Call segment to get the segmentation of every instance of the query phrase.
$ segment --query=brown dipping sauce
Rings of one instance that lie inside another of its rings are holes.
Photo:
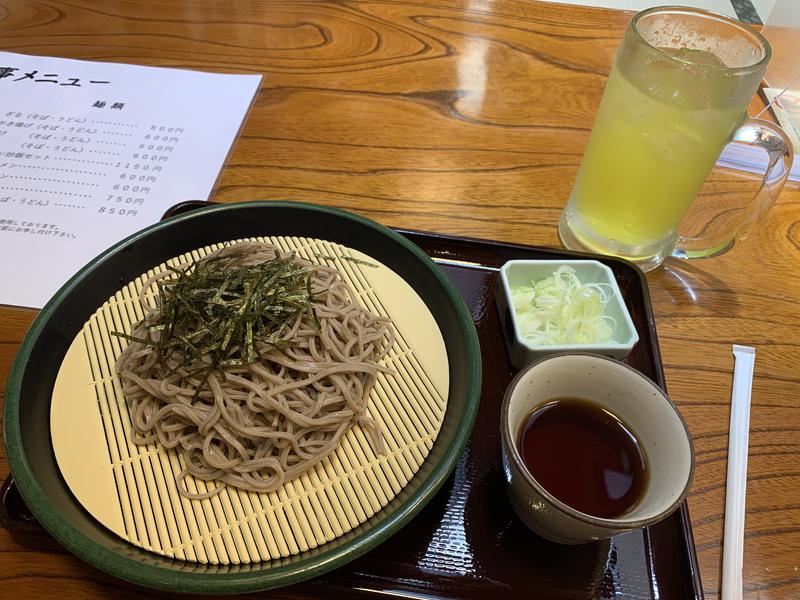
[[[617,416],[594,402],[576,398],[558,398],[533,411],[524,421],[518,436],[521,456],[531,475],[554,497],[578,511],[601,518],[617,518],[629,510],[642,498],[649,475],[643,448],[629,427]]]

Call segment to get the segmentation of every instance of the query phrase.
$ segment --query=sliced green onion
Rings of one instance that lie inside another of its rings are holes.
[[[511,297],[521,334],[525,340],[538,345],[587,344],[601,344],[610,341],[616,328],[616,321],[605,313],[605,306],[613,295],[611,285],[602,283],[582,283],[577,277],[573,268],[563,264],[551,276],[539,281],[531,281],[529,285],[512,286]]]

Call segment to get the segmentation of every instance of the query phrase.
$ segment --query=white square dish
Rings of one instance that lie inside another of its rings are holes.
[[[520,368],[540,358],[553,353],[575,351],[596,353],[622,360],[629,354],[639,338],[611,268],[595,260],[513,260],[505,263],[500,270],[496,293],[496,299],[507,348],[513,365]],[[543,345],[527,339],[523,336],[511,296],[511,289],[550,277],[560,266],[568,266],[575,270],[575,274],[582,284],[594,283],[607,285],[611,295],[605,306],[605,314],[615,320],[616,326],[610,341],[597,344],[584,344],[580,343]]]

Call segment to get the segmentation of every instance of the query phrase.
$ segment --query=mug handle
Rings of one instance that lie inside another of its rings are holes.
[[[747,118],[741,126],[734,132],[731,142],[737,142],[762,148],[768,153],[768,166],[760,186],[753,199],[745,209],[740,219],[728,230],[697,237],[679,236],[672,253],[673,258],[691,258],[712,257],[723,253],[732,247],[735,241],[745,239],[755,225],[761,221],[778,197],[790,172],[793,158],[792,146],[786,134],[780,127],[766,120],[751,118]]]

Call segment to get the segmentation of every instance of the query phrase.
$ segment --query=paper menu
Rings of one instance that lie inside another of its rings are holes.
[[[41,308],[60,286],[87,262],[114,243],[158,220],[168,206],[187,199],[207,199],[260,84],[261,75],[232,75],[23,55],[0,52],[0,304]]]
[[[772,106],[772,109],[777,118],[780,125],[786,133],[792,143],[795,153],[800,152],[800,89],[796,90],[792,89],[784,92]],[[775,88],[764,88],[763,91],[769,102],[773,102],[775,99],[783,90]],[[798,164],[793,164],[792,172],[796,175],[798,174]]]
[[[796,157],[800,146],[800,92],[793,90],[787,90],[771,108],[781,127],[786,133],[789,138],[795,153],[795,157],[791,166],[788,178],[792,181],[800,181],[800,160]],[[761,174],[765,173],[768,166],[768,155],[766,151],[759,147],[738,143],[733,143],[726,146],[717,162],[719,166]],[[768,102],[772,102],[782,90],[775,88],[761,88]]]

